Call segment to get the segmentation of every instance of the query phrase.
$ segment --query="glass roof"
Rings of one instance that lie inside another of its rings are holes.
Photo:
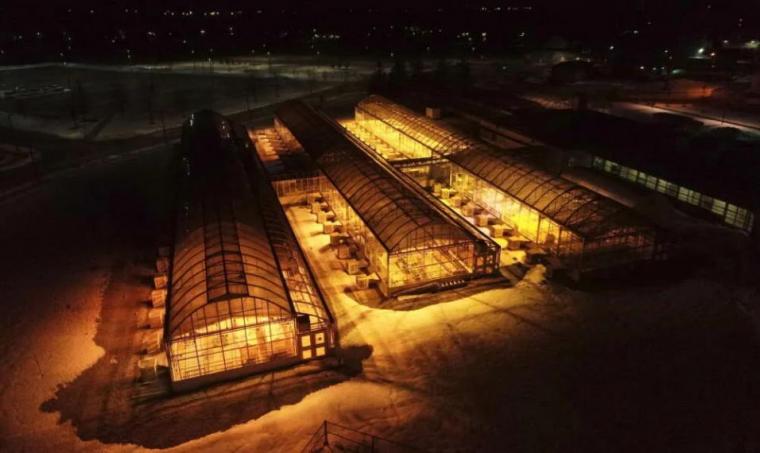
[[[271,203],[277,203],[272,192],[258,191],[258,201],[249,185],[241,161],[236,157],[233,140],[223,133],[230,127],[218,128],[220,117],[195,114],[192,123],[188,122],[183,133],[184,156],[180,181],[175,243],[167,318],[167,332],[171,338],[201,329],[206,320],[223,318],[227,306],[214,303],[240,299],[253,300],[243,305],[250,308],[244,315],[262,322],[290,318],[301,313],[313,316],[315,322],[331,320],[321,296],[317,291],[289,227]]]
[[[269,240],[283,276],[287,290],[296,313],[309,315],[312,320],[312,325],[332,322],[332,318],[319,291],[315,280],[308,266],[275,193],[269,183],[261,177],[257,188],[259,196],[262,217],[268,234]]]
[[[646,222],[624,206],[563,178],[552,175],[521,160],[468,137],[452,129],[381,97],[373,95],[360,102],[357,108],[395,128],[473,174],[481,178],[518,200],[535,209],[558,224],[584,238],[590,239],[628,228],[646,228]]]
[[[388,251],[393,251],[424,247],[429,239],[442,236],[454,241],[465,241],[472,240],[469,235],[429,206],[395,176],[349,140],[335,125],[302,102],[289,102],[277,111],[278,118],[319,165],[323,172]]]
[[[189,317],[198,310],[214,310],[206,307],[218,301],[249,297],[266,303],[268,319],[289,317],[291,313],[290,304],[263,226],[252,206],[252,199],[238,201],[234,203],[226,200],[210,199],[198,203],[186,202],[178,219],[178,229],[172,273],[171,299],[169,307],[169,332],[173,336],[193,330]]]

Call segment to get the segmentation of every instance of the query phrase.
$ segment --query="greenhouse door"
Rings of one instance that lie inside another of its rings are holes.
[[[327,347],[328,335],[327,330],[317,330],[300,334],[299,333],[300,342],[301,358],[305,360],[323,356],[327,353]]]

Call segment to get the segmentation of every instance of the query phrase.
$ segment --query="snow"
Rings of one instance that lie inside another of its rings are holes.
[[[394,411],[395,401],[411,399],[412,394],[386,385],[367,382],[344,382],[310,395],[296,405],[287,406],[269,413],[252,422],[236,426],[222,433],[216,433],[171,449],[171,451],[232,451],[240,449],[251,451],[275,451],[288,452],[299,451],[318,428],[321,420],[328,419],[359,429],[368,422],[391,418],[395,421],[402,421]],[[369,423],[368,429],[373,430],[374,426]]]
[[[525,275],[522,282],[519,283],[528,282],[534,284],[541,284],[545,282],[546,278],[546,267],[541,264],[537,264],[529,269]]]
[[[59,221],[66,208],[50,206],[51,194],[38,194],[29,200],[10,206],[3,206],[4,216],[22,219],[24,231],[14,230],[19,224],[2,223],[3,250],[12,250],[7,241],[23,241],[27,246],[23,253],[12,257],[4,254],[4,262],[0,286],[3,298],[0,334],[0,355],[3,361],[3,376],[0,382],[0,449],[38,451],[53,447],[62,451],[75,448],[98,448],[97,442],[81,443],[70,424],[58,425],[58,414],[42,412],[39,408],[61,385],[72,380],[102,357],[104,351],[94,343],[101,298],[110,275],[104,268],[105,260],[89,251],[72,249],[65,243],[72,238],[48,237],[40,231],[46,228],[41,222],[39,209],[58,210]],[[81,230],[71,224],[72,230],[61,224],[59,230],[71,234]]]
[[[372,72],[373,66],[365,62],[352,62],[350,69],[341,69],[307,57],[288,57],[272,58],[271,65],[263,58],[243,58],[244,64],[225,64],[216,62],[212,73],[205,65],[182,62],[167,66],[134,66],[52,63],[11,67],[0,67],[0,89],[35,88],[52,84],[66,86],[69,91],[56,93],[20,100],[0,99],[0,126],[49,134],[68,139],[109,140],[128,138],[136,135],[156,132],[162,129],[161,115],[167,128],[178,126],[190,112],[205,108],[212,108],[224,114],[232,114],[321,91],[343,82],[354,81]],[[81,100],[87,107],[87,113],[78,117],[75,123],[71,115],[72,95],[79,100],[79,86],[83,87]],[[149,119],[148,99],[152,99],[153,121]],[[152,96],[147,95],[150,86],[154,86],[156,91]]]
[[[336,262],[306,208],[287,211],[299,223],[298,233],[338,322],[346,364],[361,370],[340,383],[315,390],[296,402],[247,421],[169,448],[173,451],[299,451],[325,419],[433,451],[654,451],[686,449],[693,451],[732,451],[742,437],[748,446],[758,445],[759,398],[754,388],[759,379],[758,339],[749,319],[736,305],[757,306],[757,293],[702,277],[652,287],[644,283],[614,290],[575,291],[544,280],[544,270],[536,265],[516,287],[493,286],[474,292],[456,289],[443,295],[438,303],[400,308],[369,303],[347,288],[352,278],[332,269]],[[0,250],[8,251],[0,262],[0,359],[4,368],[0,381],[0,449],[7,451],[143,451],[143,446],[80,440],[71,422],[60,423],[61,414],[46,406],[60,388],[92,367],[104,352],[94,341],[105,288],[126,287],[113,270],[134,247],[149,248],[150,235],[129,235],[142,224],[133,218],[150,209],[148,196],[114,197],[141,188],[154,196],[149,181],[160,172],[157,153],[141,153],[132,159],[85,168],[53,181],[14,202],[1,205]]]
[[[73,128],[71,120],[63,117],[57,118],[45,118],[38,116],[17,114],[17,113],[0,112],[0,126],[14,129],[32,131],[45,131],[62,138],[73,139],[77,139],[81,138],[85,132],[78,128]]]
[[[221,433],[180,446],[177,450],[250,448],[254,451],[297,451],[324,419],[435,451],[510,451],[531,451],[530,445],[554,445],[575,441],[592,442],[575,431],[595,433],[582,406],[572,407],[572,398],[605,408],[606,385],[620,385],[634,396],[637,385],[613,370],[596,373],[594,367],[623,358],[621,369],[633,365],[626,358],[637,354],[636,337],[660,337],[666,351],[673,326],[687,336],[693,327],[718,329],[702,341],[722,343],[725,329],[735,321],[735,312],[723,286],[703,281],[686,281],[662,290],[645,288],[596,296],[536,285],[544,281],[545,267],[536,265],[516,288],[497,288],[408,311],[371,308],[357,301],[346,288],[352,282],[348,276],[336,276],[326,239],[305,209],[291,208],[287,213],[302,226],[297,230],[338,320],[343,349],[371,347],[371,356],[362,362],[363,372],[358,378],[313,393],[302,401]],[[636,357],[657,370],[674,368],[675,377],[656,376],[665,386],[680,385],[678,379],[689,378],[691,371],[647,358]],[[599,397],[575,395],[568,401],[562,390],[569,382],[584,388],[586,379],[602,392]],[[706,375],[720,374],[725,366],[710,348],[700,342],[698,356],[711,358],[720,364],[707,366]],[[636,396],[618,398],[623,412],[637,406]],[[695,352],[680,351],[676,364],[695,356]],[[687,390],[684,405],[701,407]],[[621,434],[606,421],[600,421],[601,429]],[[645,370],[636,370],[642,383],[650,380]],[[575,361],[589,362],[587,369],[576,370]],[[604,357],[599,364],[594,361],[597,353]],[[674,388],[675,401],[682,397]],[[713,323],[714,318],[731,321]],[[611,373],[613,383],[606,382]]]

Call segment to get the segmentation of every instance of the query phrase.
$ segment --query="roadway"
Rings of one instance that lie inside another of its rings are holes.
[[[702,111],[697,111],[694,107],[684,106],[680,104],[659,104],[651,105],[629,102],[616,102],[606,109],[606,113],[631,119],[638,121],[653,121],[652,115],[658,113],[676,114],[690,118],[700,122],[708,127],[733,127],[738,129],[745,133],[756,137],[760,137],[760,119],[743,118],[739,118],[732,112]]]

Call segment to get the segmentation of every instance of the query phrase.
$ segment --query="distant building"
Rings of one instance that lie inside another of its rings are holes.
[[[678,203],[702,211],[704,215],[748,233],[760,245],[760,230],[757,226],[760,209],[760,186],[756,181],[760,166],[760,143],[731,128],[708,129],[701,126],[695,127],[693,122],[665,116],[656,124],[643,123],[590,110],[550,109],[516,106],[505,114],[500,104],[491,105],[493,95],[479,97],[480,103],[466,102],[458,98],[451,101],[461,113],[478,119],[485,135],[496,137],[517,130],[556,148],[546,156],[562,162],[560,166],[571,165],[591,167],[670,197]]]
[[[666,117],[658,124],[647,124],[594,111],[554,110],[547,109],[520,112],[518,126],[547,142],[573,152],[575,164],[589,166],[663,194],[679,202],[699,208],[720,221],[749,233],[753,231],[757,220],[756,215],[760,206],[760,188],[755,181],[760,167],[760,145],[755,141],[742,139],[728,128],[711,131],[700,128],[695,130],[691,123]]]

